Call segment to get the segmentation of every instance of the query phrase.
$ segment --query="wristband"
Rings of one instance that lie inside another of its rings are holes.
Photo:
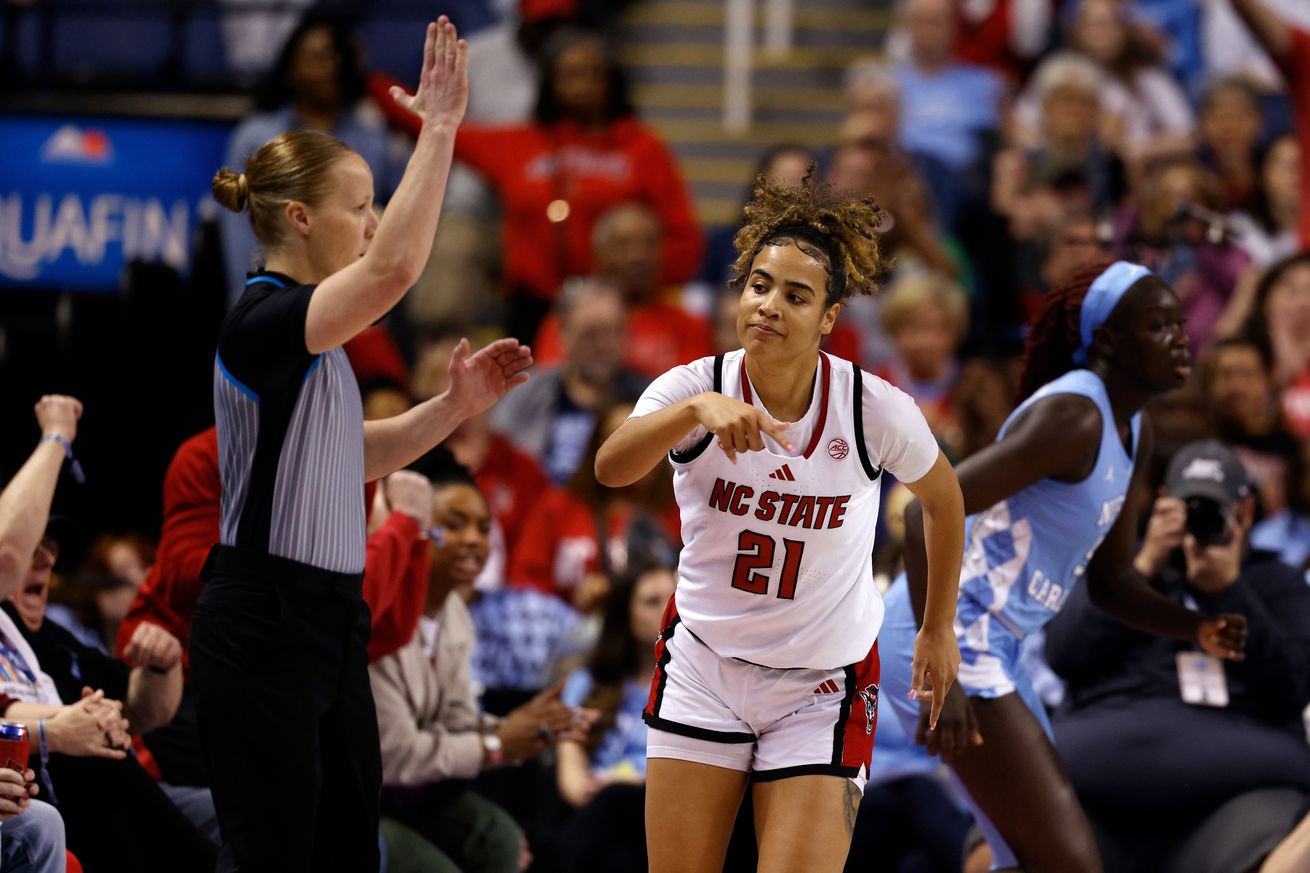
[[[46,803],[57,804],[57,800],[48,768],[49,752],[45,719],[37,719],[37,726],[39,749],[39,755],[41,763],[41,780],[47,794]]]
[[[64,448],[66,458],[70,465],[70,471],[74,479],[80,484],[85,484],[85,477],[80,464],[74,456],[72,444],[66,437],[58,433],[44,434],[40,439],[38,443],[55,442]]]

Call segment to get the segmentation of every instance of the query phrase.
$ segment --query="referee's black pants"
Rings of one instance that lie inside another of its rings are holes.
[[[189,654],[200,738],[210,771],[212,788],[224,845],[217,870],[234,871],[375,873],[379,868],[378,826],[381,767],[376,714],[367,672],[368,609],[361,596],[362,574],[340,574],[245,550],[215,546],[201,576],[208,582],[192,618]]]

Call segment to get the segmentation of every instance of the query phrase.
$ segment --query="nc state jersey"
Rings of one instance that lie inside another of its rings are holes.
[[[872,579],[872,555],[883,468],[904,481],[921,479],[936,460],[938,448],[921,413],[907,395],[845,361],[821,352],[812,399],[805,417],[788,428],[787,435],[797,451],[790,454],[766,436],[764,451],[740,453],[731,464],[712,436],[699,426],[670,453],[684,541],[675,596],[679,615],[687,628],[720,656],[737,658],[768,667],[833,669],[858,662],[868,654],[882,621],[883,605]],[[742,350],[704,359],[666,373],[645,391],[633,414],[635,418],[709,390],[750,403],[768,414],[751,387]]]

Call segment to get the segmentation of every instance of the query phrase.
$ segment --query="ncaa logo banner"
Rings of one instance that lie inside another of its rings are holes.
[[[107,292],[116,291],[124,264],[135,260],[164,263],[186,274],[198,222],[215,211],[209,192],[209,180],[222,161],[231,126],[217,122],[21,116],[0,116],[0,142],[4,143],[5,160],[0,163],[0,286]]]

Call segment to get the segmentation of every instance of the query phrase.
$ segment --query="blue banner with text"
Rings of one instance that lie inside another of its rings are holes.
[[[115,291],[124,265],[135,260],[166,264],[187,273],[195,234],[199,221],[218,208],[209,194],[210,179],[221,163],[231,126],[217,122],[41,116],[0,116],[0,137],[4,156],[0,163],[0,286],[99,292]]]

